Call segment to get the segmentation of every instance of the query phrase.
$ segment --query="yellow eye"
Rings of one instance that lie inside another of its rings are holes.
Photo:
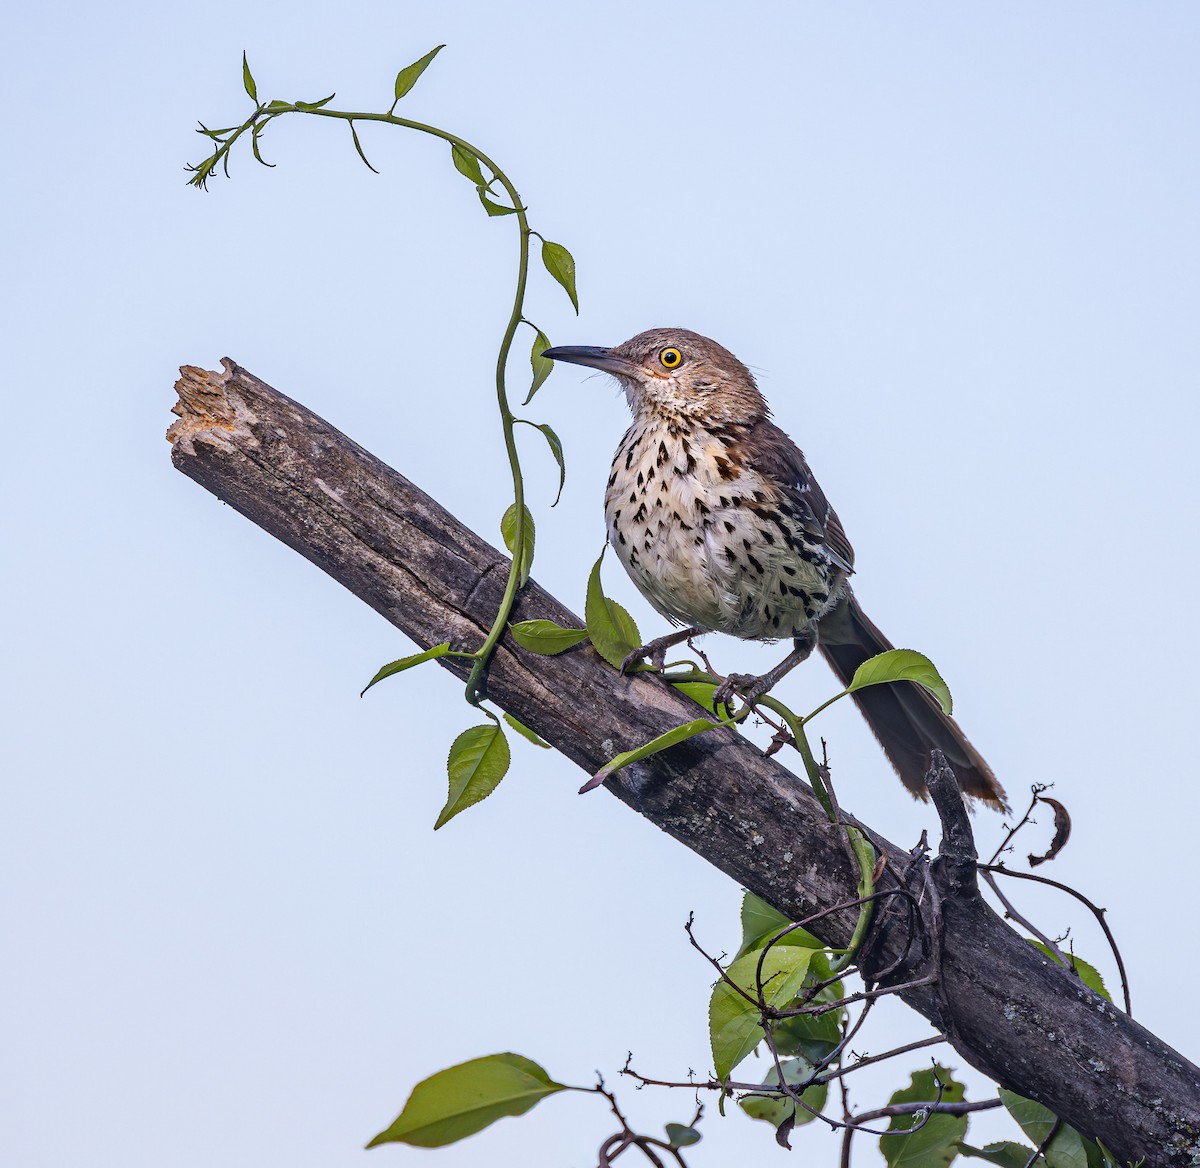
[[[660,362],[662,366],[668,369],[673,369],[682,364],[683,356],[677,348],[669,347],[662,350],[660,354]]]

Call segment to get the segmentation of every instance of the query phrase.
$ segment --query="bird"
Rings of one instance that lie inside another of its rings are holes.
[[[655,328],[613,347],[587,345],[549,347],[541,356],[610,373],[623,389],[634,418],[618,447],[604,497],[608,539],[639,592],[677,629],[638,648],[623,662],[623,672],[644,660],[661,673],[667,649],[702,633],[721,632],[740,639],[770,642],[791,639],[793,647],[784,660],[761,676],[732,674],[717,688],[715,707],[736,695],[750,706],[817,648],[845,686],[863,662],[894,647],[862,609],[850,585],[855,555],[842,525],[795,442],[771,420],[771,412],[748,367],[719,343],[686,328]],[[906,681],[863,688],[851,695],[906,788],[918,799],[928,799],[925,780],[934,750],[940,750],[954,770],[964,795],[1007,812],[1005,793],[989,765],[926,689]]]

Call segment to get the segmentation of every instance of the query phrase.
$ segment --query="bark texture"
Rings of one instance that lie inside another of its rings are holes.
[[[1086,1135],[1102,1140],[1122,1161],[1195,1168],[1200,1162],[1200,1070],[1024,941],[978,896],[968,820],[954,811],[953,777],[940,774],[931,783],[947,832],[941,855],[930,867],[860,823],[888,863],[886,881],[926,890],[917,936],[906,912],[878,913],[869,959],[877,972],[910,954],[888,977],[902,983],[937,974],[935,982],[904,991],[902,997],[946,1035],[963,1058],[1010,1089],[1038,1100]],[[170,438],[174,466],[310,560],[425,648],[449,639],[456,650],[478,647],[501,600],[508,560],[398,473],[315,415],[225,358],[222,374],[184,367]],[[855,897],[856,878],[841,840],[804,782],[730,730],[715,730],[616,774],[605,786],[621,800],[793,920]],[[653,676],[621,677],[585,644],[553,658],[527,653],[505,637],[490,669],[489,696],[591,775],[619,751],[698,716],[696,705]],[[519,600],[515,620],[546,618],[581,628],[583,621],[532,581]],[[848,942],[855,913],[828,916],[813,929],[830,945]],[[442,658],[441,665],[465,677],[465,662]]]

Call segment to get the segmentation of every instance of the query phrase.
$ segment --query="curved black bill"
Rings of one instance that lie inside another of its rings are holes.
[[[559,346],[542,351],[541,356],[551,359],[599,369],[612,373],[629,373],[632,365],[626,358],[616,355],[611,349],[598,346]]]

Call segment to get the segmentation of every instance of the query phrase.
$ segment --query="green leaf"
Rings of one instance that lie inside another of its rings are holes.
[[[427,1148],[445,1146],[480,1131],[502,1117],[522,1115],[545,1097],[570,1088],[551,1079],[541,1066],[514,1053],[502,1053],[475,1059],[438,1072],[416,1085],[401,1113],[391,1126],[374,1137],[367,1148],[394,1141]]]
[[[348,123],[351,130],[353,143],[360,158],[371,171],[376,174],[380,173],[368,160],[362,148],[353,120]]]
[[[900,681],[911,681],[928,690],[937,700],[947,715],[952,714],[952,701],[949,689],[930,660],[919,652],[903,649],[893,649],[877,655],[859,666],[846,692],[850,693],[877,684]]]
[[[1035,1146],[1040,1146],[1056,1121],[1055,1115],[1041,1104],[1004,1089],[1000,1089],[999,1095],[1005,1107]],[[1088,1168],[1088,1141],[1075,1129],[1063,1124],[1044,1152],[1044,1160],[1047,1168]]]
[[[1101,1159],[1095,1168],[1145,1168],[1147,1161],[1145,1156],[1140,1157],[1135,1163],[1123,1165],[1117,1158],[1116,1154],[1106,1147],[1102,1141],[1097,1140],[1095,1146],[1100,1153]]]
[[[215,130],[210,129],[201,122],[197,124],[201,127],[195,132],[200,133],[214,140],[221,140],[223,136],[230,133],[239,127],[229,127]]]
[[[615,772],[633,763],[668,749],[677,744],[697,735],[729,723],[721,722],[714,722],[710,719],[701,718],[676,727],[635,748],[616,755],[580,789],[580,793],[585,793],[600,785]]]
[[[1011,1141],[1002,1141],[988,1144],[981,1148],[976,1148],[964,1143],[959,1144],[958,1151],[963,1157],[980,1159],[1003,1168],[1024,1168],[1036,1149]]]
[[[243,58],[243,80],[245,91],[257,105],[258,100],[257,95],[256,84],[248,64],[246,53],[244,49]]]
[[[306,112],[310,112],[320,109],[329,103],[337,94],[333,93],[327,97],[316,102],[308,103],[310,102],[297,101],[294,103],[297,109]]]
[[[560,479],[557,494],[552,506],[556,506],[560,499],[562,491],[565,485],[565,478],[566,472],[564,455],[561,441],[555,431],[547,424],[534,424],[534,428],[542,432],[546,439],[552,454],[556,461],[560,472]]]
[[[476,188],[481,203],[489,216],[494,217],[515,214],[517,209],[513,207],[502,205],[488,198],[486,189],[482,184]]]
[[[194,166],[189,164],[184,169],[194,172],[193,177],[187,180],[187,185],[191,185],[201,190],[207,190],[207,182],[216,163],[217,159],[213,156]]]
[[[750,1002],[723,979],[714,987],[709,1008],[710,1035],[716,1076],[724,1080],[764,1037],[760,1012],[755,1002]],[[763,996],[769,1005],[782,1009],[791,1001],[802,987],[813,951],[795,946],[780,946],[767,952],[763,958],[762,977]],[[726,971],[728,978],[752,995],[757,995],[757,973],[759,954],[754,952],[734,961]]]
[[[533,377],[532,383],[528,393],[522,404],[527,406],[534,395],[552,372],[554,365],[553,361],[542,356],[542,352],[550,347],[549,340],[540,329],[535,329],[535,336],[532,346],[530,359]]]
[[[773,1037],[779,1054],[803,1057],[814,1063],[828,1056],[839,1044],[842,1037],[840,1020],[845,1013],[845,1008],[838,1008],[819,1015],[799,1015],[777,1021],[773,1028]],[[813,950],[813,967],[817,964],[820,953]]]
[[[551,749],[550,744],[543,740],[531,729],[507,712],[503,712],[502,716],[505,722],[514,730],[523,737],[535,745],[545,749]]]
[[[742,1099],[739,1104],[743,1111],[752,1118],[765,1121],[777,1129],[794,1111],[794,1126],[800,1126],[817,1118],[811,1112],[797,1106],[792,1099],[785,1097],[756,1096]],[[794,1086],[805,1081],[813,1073],[813,1064],[806,1059],[799,1058],[781,1061],[785,1083]],[[805,1089],[801,1096],[804,1102],[816,1112],[822,1112],[828,1097],[828,1083],[819,1083]],[[772,1067],[765,1076],[764,1087],[776,1087],[780,1083],[777,1068]]]
[[[485,186],[486,181],[482,173],[477,156],[456,144],[451,142],[452,158],[456,170],[478,186]]]
[[[252,134],[251,145],[254,158],[261,164],[269,168],[274,168],[275,164],[266,163],[260,152],[259,142],[265,123],[260,123],[255,125]]]
[[[385,679],[419,664],[442,657],[450,650],[450,642],[446,642],[422,652],[396,660],[382,667],[368,683],[360,693],[361,698],[372,686]]]
[[[510,626],[510,632],[520,646],[530,651],[543,655],[556,655],[578,644],[587,638],[587,631],[583,629],[566,628],[550,620],[539,619],[519,622]]]
[[[1105,985],[1102,976],[1094,966],[1073,954],[1067,954],[1070,964],[1078,974],[1082,982],[1111,1003],[1113,1000]],[[1028,938],[1029,943],[1057,964],[1062,964],[1059,959],[1048,946]]]
[[[535,530],[533,518],[527,507],[522,506],[524,521],[524,531],[520,570],[519,585],[524,586],[528,581],[534,556]],[[501,532],[506,547],[514,557],[518,531],[517,526],[517,506],[514,502],[506,511],[501,521]]]
[[[815,1064],[830,1055],[839,1045],[842,1039],[842,1024],[847,1014],[845,1006],[834,1006],[823,1013],[799,1015],[779,1020],[774,1024],[773,1033],[776,1048],[780,1054],[803,1057]],[[801,996],[807,995],[812,986],[830,977],[829,950],[814,948]],[[840,979],[823,987],[808,1001],[802,1002],[797,998],[797,1004],[830,1006],[845,996],[845,984]]]
[[[762,948],[778,933],[793,923],[753,893],[747,891],[744,895],[741,912],[742,942],[736,957]],[[778,943],[796,945],[816,949],[824,949],[823,943],[803,929],[794,929]]]
[[[957,1157],[958,1147],[967,1130],[968,1117],[934,1113],[920,1129],[908,1135],[888,1135],[880,1138],[880,1149],[890,1168],[945,1168]],[[965,1094],[963,1085],[954,1081],[945,1067],[937,1067],[912,1074],[910,1086],[893,1094],[888,1104],[934,1102],[939,1097],[934,1072],[945,1088],[941,1097],[942,1102],[962,1102]],[[904,1114],[891,1117],[889,1131],[903,1131],[916,1125],[919,1119],[918,1114]]]
[[[664,1126],[670,1147],[678,1149],[696,1144],[701,1141],[701,1133],[691,1126],[673,1123],[669,1123]]]
[[[265,107],[268,112],[280,112],[292,110],[293,106],[292,103],[280,100],[273,100]]]
[[[716,684],[705,682],[672,682],[673,687],[679,692],[690,698],[710,713],[715,713],[715,705],[714,700],[716,688]]]
[[[405,96],[413,87],[418,79],[434,58],[446,45],[439,45],[412,64],[403,69],[397,74],[394,91],[396,103]]]
[[[490,795],[504,777],[510,765],[510,750],[502,730],[496,722],[469,728],[457,737],[451,747],[447,764],[449,783],[448,799],[435,824],[436,831],[456,815]]]
[[[543,240],[542,247],[542,257],[543,263],[550,275],[565,289],[578,316],[579,308],[576,287],[575,262],[570,252],[563,245]]]
[[[741,908],[742,944],[738,957],[752,949],[761,947],[763,939],[786,927],[790,922],[780,913],[755,894],[745,891]]]
[[[618,602],[608,599],[603,593],[600,575],[604,552],[602,551],[589,577],[585,602],[585,621],[589,635],[596,650],[609,664],[619,669],[625,659],[642,644],[637,626],[627,611]]]

